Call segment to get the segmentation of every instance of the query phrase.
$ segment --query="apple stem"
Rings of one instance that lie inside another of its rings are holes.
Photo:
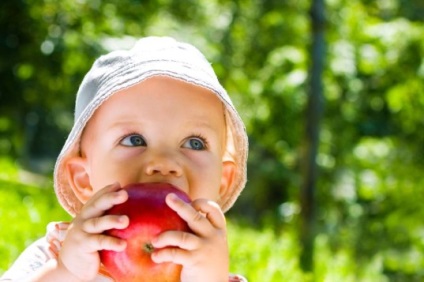
[[[145,245],[144,243],[144,248],[143,248],[145,252],[149,253],[149,254],[154,252],[154,248],[155,249],[151,243],[146,243]]]

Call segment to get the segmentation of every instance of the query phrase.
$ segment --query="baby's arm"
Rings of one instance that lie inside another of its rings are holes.
[[[225,217],[219,206],[214,202],[202,199],[193,201],[191,205],[186,203],[173,194],[169,194],[166,199],[168,205],[174,210],[188,223],[194,234],[177,231],[170,231],[162,233],[153,243],[155,248],[165,248],[156,252],[152,255],[152,259],[157,263],[164,262],[171,262],[183,265],[181,276],[181,282],[192,281],[228,281],[229,256],[228,249]]]
[[[120,188],[119,184],[115,184],[106,187],[95,194],[84,206],[81,211],[73,220],[69,228],[61,249],[59,253],[58,260],[51,260],[39,270],[31,281],[90,281],[97,275],[100,264],[100,260],[98,251],[104,249],[122,251],[126,246],[126,241],[109,236],[103,235],[103,231],[114,228],[120,229],[128,226],[129,221],[127,216],[115,216],[111,215],[103,216],[104,212],[113,206],[124,202],[128,199],[128,194]]]

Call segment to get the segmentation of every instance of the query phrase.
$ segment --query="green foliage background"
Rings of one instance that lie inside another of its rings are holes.
[[[301,247],[298,243],[299,188],[302,178],[299,166],[303,142],[305,105],[307,96],[310,38],[309,1],[305,0],[206,0],[194,1],[150,0],[143,1],[127,0],[113,1],[91,0],[5,0],[0,2],[0,140],[0,242],[0,274],[4,271],[26,245],[44,233],[46,221],[66,219],[66,215],[56,204],[51,187],[51,171],[56,157],[72,124],[72,108],[78,85],[96,57],[119,47],[130,47],[137,37],[148,35],[169,35],[194,44],[206,54],[223,84],[231,95],[246,124],[250,140],[248,184],[240,199],[228,215],[232,237],[232,268],[254,281],[420,281],[424,280],[423,200],[424,136],[422,132],[424,117],[424,1],[417,0],[326,0],[326,40],[327,48],[324,78],[325,110],[321,127],[319,153],[317,159],[320,173],[317,187],[317,232],[314,273],[304,273],[299,269],[297,256]],[[26,185],[35,180],[22,175],[27,170],[47,177],[41,183]]]

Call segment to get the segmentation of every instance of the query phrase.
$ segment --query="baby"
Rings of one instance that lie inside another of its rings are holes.
[[[224,214],[233,204],[245,185],[248,142],[244,126],[228,95],[219,82],[211,66],[200,52],[194,47],[167,37],[148,37],[141,39],[130,51],[115,51],[99,58],[85,77],[77,94],[74,125],[56,163],[54,176],[56,193],[61,205],[74,217],[71,223],[62,222],[50,224],[46,236],[29,246],[0,281],[13,281],[25,279],[36,281],[113,281],[101,264],[98,252],[103,249],[121,251],[127,247],[124,240],[105,235],[104,231],[115,228],[120,229],[127,227],[130,221],[127,216],[104,215],[106,210],[127,200],[128,194],[122,187],[131,183],[163,182],[172,184],[189,195],[193,201],[189,204],[170,193],[166,199],[168,206],[174,210],[187,222],[193,233],[167,231],[160,234],[152,243],[157,250],[151,256],[156,263],[170,262],[182,265],[181,281],[246,281],[243,277],[229,274],[229,259],[225,218]]]

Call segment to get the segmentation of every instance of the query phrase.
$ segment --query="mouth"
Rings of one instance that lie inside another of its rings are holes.
[[[146,182],[141,182],[141,184],[145,184],[160,185],[168,185],[183,192],[187,193],[185,189],[182,189],[181,185],[171,181],[144,181]]]

